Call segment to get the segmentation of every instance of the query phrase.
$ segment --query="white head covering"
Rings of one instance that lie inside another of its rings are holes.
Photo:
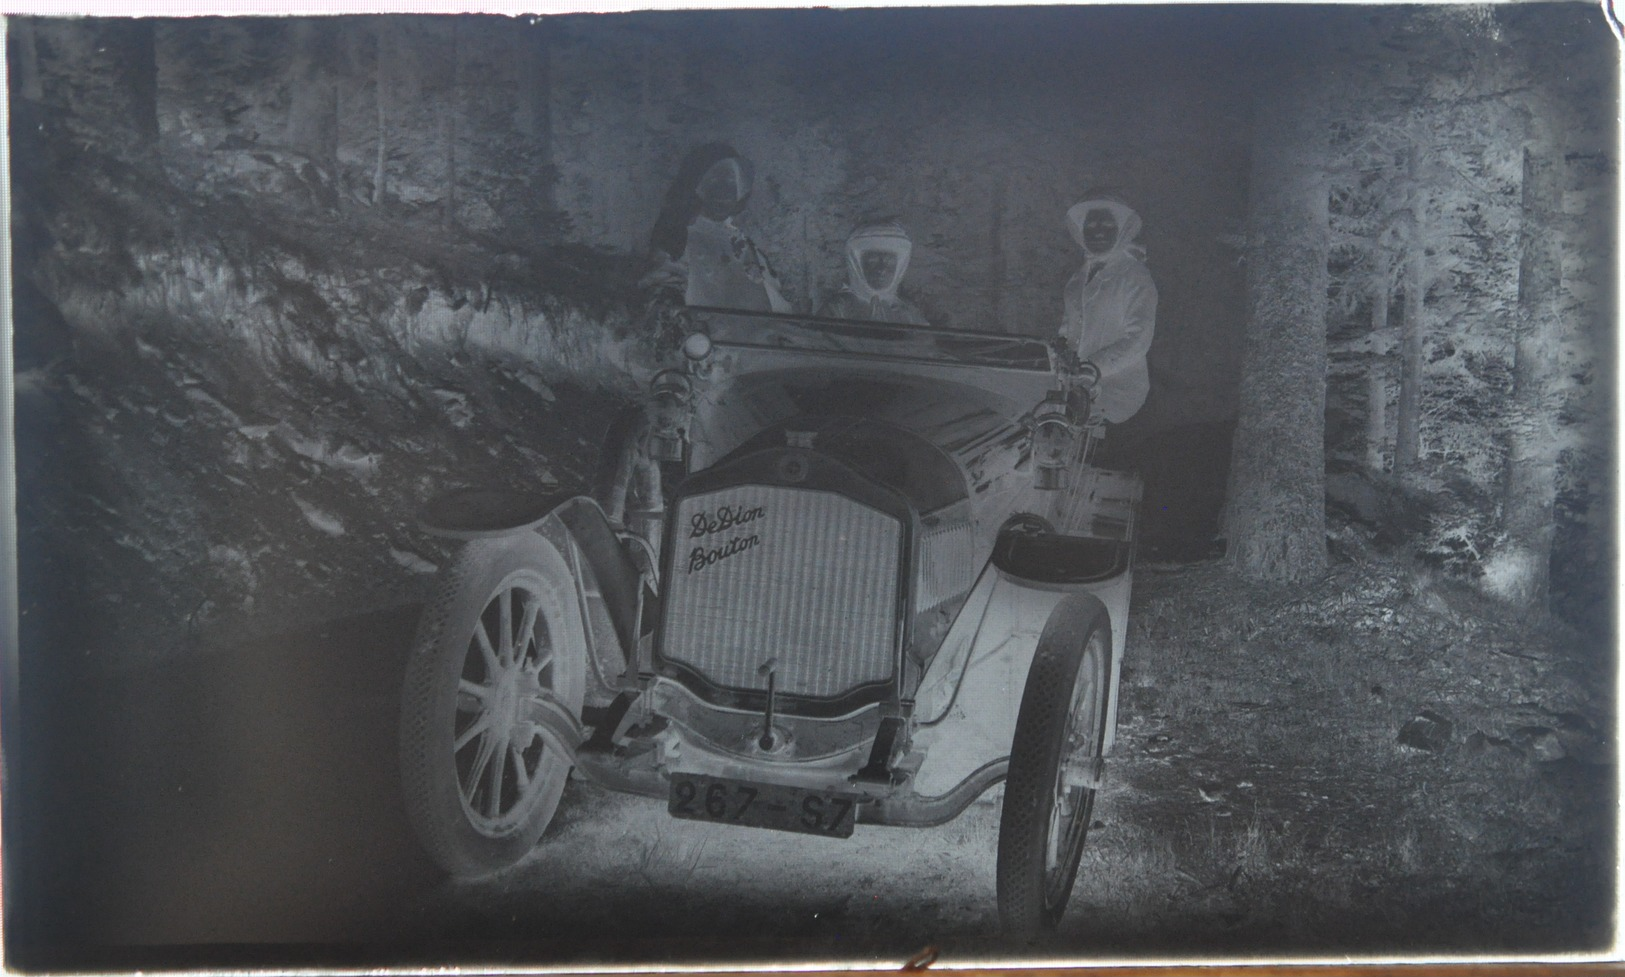
[[[1120,253],[1127,253],[1140,260],[1144,260],[1144,249],[1134,242],[1143,225],[1141,219],[1135,211],[1113,195],[1098,195],[1076,204],[1067,210],[1066,217],[1071,235],[1077,243],[1087,251],[1084,241],[1083,226],[1089,211],[1097,209],[1104,209],[1111,213],[1118,226],[1118,234],[1111,247],[1102,254],[1090,254],[1090,261],[1102,260]]]
[[[911,242],[904,228],[896,221],[885,221],[858,227],[850,234],[847,243],[847,265],[850,291],[862,302],[871,303],[877,298],[887,302],[896,300],[898,287],[907,269],[912,248]],[[884,251],[896,255],[896,268],[891,278],[883,287],[876,289],[869,285],[862,269],[862,254],[873,251]]]
[[[749,163],[737,155],[715,160],[698,179],[695,189],[695,194],[703,204],[726,216],[733,216],[743,210],[752,190],[753,176]]]

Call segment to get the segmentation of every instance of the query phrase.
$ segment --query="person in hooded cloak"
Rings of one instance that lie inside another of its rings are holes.
[[[778,280],[765,256],[758,250],[747,234],[734,223],[734,218],[746,208],[753,185],[753,167],[731,147],[721,142],[702,145],[689,154],[668,192],[651,237],[651,257],[657,267],[642,280],[645,286],[681,288],[685,304],[753,311],[791,312],[792,308],[780,292]]]
[[[1065,286],[1061,337],[1070,343],[1079,358],[1092,364],[1100,371],[1095,400],[1095,412],[1113,425],[1127,420],[1142,407],[1150,389],[1146,358],[1152,340],[1158,293],[1144,262],[1144,248],[1134,242],[1142,226],[1139,215],[1114,195],[1093,195],[1069,209],[1066,216],[1071,235],[1086,252],[1086,261]]]
[[[898,295],[898,287],[908,267],[912,246],[906,231],[895,220],[859,226],[849,236],[846,249],[847,283],[823,305],[818,314],[825,317],[918,325],[926,325],[927,321],[918,309]]]

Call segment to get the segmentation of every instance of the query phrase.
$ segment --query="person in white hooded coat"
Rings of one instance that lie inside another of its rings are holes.
[[[926,325],[927,321],[918,309],[898,295],[898,288],[908,266],[912,248],[910,239],[901,225],[892,220],[858,227],[849,235],[846,251],[848,282],[821,307],[819,314],[824,317],[917,325]]]
[[[754,311],[790,312],[793,308],[780,291],[778,280],[765,255],[733,220],[748,204],[753,185],[753,170],[748,161],[725,143],[710,143],[696,148],[687,156],[668,193],[651,238],[651,256],[655,267],[640,282],[646,287],[680,289],[684,304]]]
[[[1066,217],[1072,236],[1086,252],[1086,261],[1065,286],[1063,319],[1060,334],[1080,357],[1100,370],[1094,411],[1109,423],[1122,423],[1141,409],[1150,389],[1146,358],[1153,336],[1158,293],[1144,262],[1144,249],[1134,242],[1141,228],[1140,215],[1114,196],[1093,196],[1069,208]]]

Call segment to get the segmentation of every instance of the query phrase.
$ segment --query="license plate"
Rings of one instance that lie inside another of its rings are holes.
[[[855,796],[800,788],[690,775],[672,775],[668,806],[669,813],[678,818],[757,827],[845,838],[852,836],[858,802]]]

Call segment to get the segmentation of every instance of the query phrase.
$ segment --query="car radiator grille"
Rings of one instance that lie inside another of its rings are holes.
[[[749,485],[683,498],[676,509],[677,531],[671,570],[667,580],[661,654],[664,659],[685,665],[719,686],[738,689],[765,689],[766,681],[757,668],[770,659],[777,659],[777,689],[784,693],[828,699],[861,685],[888,680],[894,673],[901,523],[890,516],[832,492]]]
[[[971,525],[968,520],[951,522],[928,530],[921,537],[918,578],[915,596],[915,613],[931,610],[946,601],[964,595],[974,584],[978,568],[974,561],[974,539]]]

